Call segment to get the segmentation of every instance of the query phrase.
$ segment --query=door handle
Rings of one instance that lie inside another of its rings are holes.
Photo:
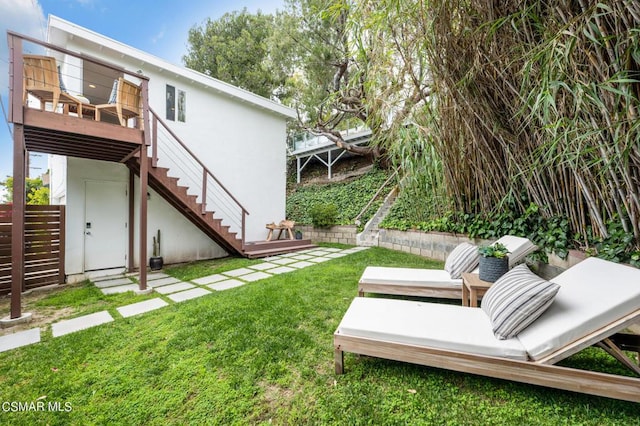
[[[86,235],[91,235],[91,233],[92,232],[88,231],[87,230]]]

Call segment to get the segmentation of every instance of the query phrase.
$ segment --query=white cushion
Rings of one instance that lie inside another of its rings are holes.
[[[511,268],[522,261],[523,261],[526,256],[539,248],[527,238],[514,236],[510,235],[506,235],[497,240],[495,243],[502,243],[509,251],[509,267]]]
[[[339,325],[337,332],[341,334],[384,341],[443,349],[506,358],[524,360],[528,358],[526,352],[518,339],[498,340],[494,336],[488,319],[480,308],[471,308],[454,305],[409,301],[403,300],[359,297],[354,299]]]
[[[447,289],[461,289],[462,279],[452,279],[449,274],[445,270],[430,269],[381,267],[370,266],[365,269],[359,283],[366,284],[386,284],[421,287],[426,285],[432,287],[441,287]]]
[[[450,275],[451,279],[459,279],[462,277],[462,273],[473,271],[478,265],[480,255],[478,251],[478,247],[472,244],[464,242],[458,245],[449,255],[446,260],[444,268]]]
[[[516,337],[527,350],[532,359],[537,360],[629,314],[640,309],[640,269],[610,262],[596,258],[588,258],[551,280],[561,286],[553,303],[546,312]]]
[[[491,322],[493,331],[498,339],[509,339],[516,336],[543,313],[551,304],[559,288],[558,284],[549,282],[532,273],[526,265],[522,264],[509,271],[495,282],[489,289],[483,298],[482,309],[487,315]]]
[[[365,270],[360,280],[361,284],[372,284],[412,286],[421,287],[440,287],[444,289],[460,289],[462,284],[462,279],[452,279],[448,273],[444,270],[411,268],[383,267],[368,266]],[[506,246],[511,253],[509,256],[510,267],[518,263],[528,254],[538,249],[531,241],[526,238],[507,235],[497,240]],[[473,272],[478,273],[477,267]]]

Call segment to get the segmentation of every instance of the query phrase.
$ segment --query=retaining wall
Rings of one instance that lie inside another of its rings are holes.
[[[339,243],[351,245],[356,245],[357,226],[353,225],[346,225],[342,226],[335,226],[328,228],[315,228],[311,226],[296,226],[295,229],[300,230],[303,234],[303,238],[310,239],[315,243],[322,242]]]
[[[380,229],[378,246],[390,249],[414,254],[433,259],[444,261],[452,250],[463,241],[478,245],[490,244],[492,240],[470,238],[465,235],[437,232],[427,232],[411,230],[405,231]],[[348,226],[336,226],[329,228],[315,228],[311,226],[297,226],[296,229],[301,230],[304,238],[309,238],[314,242],[329,242],[356,245],[357,226],[353,225]],[[553,254],[548,254],[548,264],[538,266],[548,271],[544,275],[554,275],[576,264],[585,258],[585,253],[575,250],[570,250],[567,258],[563,259]]]

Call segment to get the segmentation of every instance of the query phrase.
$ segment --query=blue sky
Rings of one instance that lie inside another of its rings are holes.
[[[6,30],[10,30],[40,38],[45,40],[48,15],[54,15],[169,61],[176,64],[182,64],[181,58],[187,51],[187,40],[188,30],[195,25],[201,25],[207,18],[216,19],[226,13],[245,8],[254,13],[260,10],[264,13],[272,13],[284,7],[284,0],[77,0],[0,0],[0,93],[5,109],[8,102],[8,50],[6,42]],[[0,181],[12,173],[12,140],[3,114],[0,125]],[[41,169],[31,169],[31,176],[37,176],[46,170],[46,155],[32,158],[32,165]],[[3,195],[0,191],[0,202]]]

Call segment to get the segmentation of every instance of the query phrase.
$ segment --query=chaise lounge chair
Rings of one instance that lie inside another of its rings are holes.
[[[640,351],[640,336],[617,333],[640,319],[640,270],[596,258],[588,258],[551,280],[560,286],[555,299],[543,314],[515,337],[504,340],[495,337],[489,318],[482,309],[452,305],[402,300],[358,297],[353,300],[334,335],[335,365],[336,375],[344,372],[344,352],[348,352],[544,386],[631,401],[640,402],[640,378],[615,375],[557,366],[553,364],[596,343],[640,376],[640,369],[620,349]]]
[[[365,293],[372,293],[392,295],[461,299],[462,278],[453,279],[446,270],[409,268],[368,266],[364,271],[358,286],[358,295],[363,297]],[[496,243],[503,243],[509,251],[509,266],[511,267],[523,261],[526,256],[539,248],[528,239],[520,237],[507,235],[497,240]],[[477,268],[474,272],[478,273]]]

